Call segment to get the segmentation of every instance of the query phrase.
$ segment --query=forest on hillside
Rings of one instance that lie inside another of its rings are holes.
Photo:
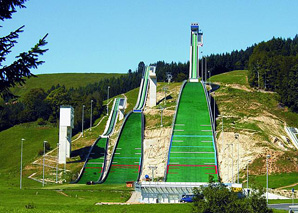
[[[249,59],[249,82],[250,86],[255,88],[273,91],[277,92],[279,94],[280,102],[289,107],[294,111],[298,112],[298,34],[292,39],[288,39],[274,38],[269,41],[259,43],[254,49],[252,54]]]

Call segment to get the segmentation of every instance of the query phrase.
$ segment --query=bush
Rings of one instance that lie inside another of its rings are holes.
[[[232,213],[236,212],[247,213],[270,213],[274,212],[270,209],[268,209],[265,198],[261,195],[265,192],[261,189],[253,189],[249,197],[245,197],[241,196],[236,192],[234,192],[226,187],[223,183],[214,183],[212,178],[208,186],[197,188],[194,189],[194,204],[193,208],[194,212],[207,213],[214,213],[221,212]]]
[[[42,118],[38,118],[37,120],[37,124],[40,125],[46,125],[46,121]]]

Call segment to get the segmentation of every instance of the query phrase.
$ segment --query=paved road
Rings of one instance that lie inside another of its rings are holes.
[[[289,210],[289,206],[290,206],[294,205],[291,203],[286,203],[284,204],[268,204],[269,209],[270,208],[277,209],[285,210]],[[297,204],[293,204],[295,205],[297,205]]]

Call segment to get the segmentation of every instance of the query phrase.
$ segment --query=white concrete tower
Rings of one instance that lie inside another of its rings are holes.
[[[153,107],[156,106],[156,92],[157,80],[155,70],[156,72],[156,66],[150,66],[149,75],[149,107]]]
[[[199,47],[203,45],[203,43],[202,39],[203,33],[200,32],[198,23],[192,23],[191,26],[191,30],[190,49],[190,58],[189,77],[189,81],[192,82],[198,82],[200,76],[199,75]]]
[[[126,99],[122,98],[121,100],[120,98],[119,105],[119,121],[121,121],[124,117],[125,110],[126,106]]]
[[[71,147],[72,129],[74,126],[74,111],[73,107],[69,106],[60,106],[60,112],[59,131],[59,160],[58,158],[59,164],[66,164],[66,160],[67,156],[69,158],[70,157]]]

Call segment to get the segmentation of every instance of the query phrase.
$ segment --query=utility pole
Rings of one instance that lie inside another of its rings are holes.
[[[47,142],[48,141],[44,141],[43,145],[44,145],[43,149],[44,147],[43,161],[43,177],[42,186],[44,187],[45,182],[44,179],[45,181],[44,175],[45,177],[45,170],[44,172],[45,166],[45,145]]]
[[[91,107],[90,120],[90,130],[91,132],[92,124],[92,115],[93,117],[92,108],[93,100],[91,100]]]
[[[20,189],[22,189],[22,166],[23,152],[23,143],[25,139],[22,138],[21,141],[21,158],[20,173]]]

